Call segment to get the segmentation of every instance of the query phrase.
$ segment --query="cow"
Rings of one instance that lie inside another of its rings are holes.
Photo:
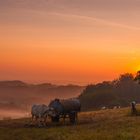
[[[131,103],[131,114],[133,115],[137,115],[136,102],[134,101],[132,102]]]
[[[76,124],[77,118],[78,111],[79,113],[81,109],[81,105],[79,100],[77,99],[63,99],[65,100],[60,99],[56,99],[52,101],[51,101],[49,105],[49,107],[54,108],[55,112],[56,112],[56,116],[54,117],[52,117],[52,122],[59,122],[59,119],[62,118],[63,118],[64,123],[65,123],[65,119],[68,117],[70,120],[70,122],[74,124],[75,122]]]
[[[106,110],[108,108],[104,106],[100,108],[102,109],[100,110]]]
[[[38,122],[38,124],[40,127],[43,123],[44,127],[46,125],[46,121],[48,116],[54,117],[55,115],[53,108],[51,108],[43,104],[39,105],[33,105],[31,110],[32,120],[31,120],[33,124],[34,120],[36,121],[34,122]]]
[[[117,109],[118,107],[119,106],[114,106],[113,109]]]

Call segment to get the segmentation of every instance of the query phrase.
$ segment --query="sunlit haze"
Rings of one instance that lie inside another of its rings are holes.
[[[140,67],[139,60],[140,62],[140,37],[140,0],[0,0],[0,76],[0,80],[14,80],[16,79],[34,83],[47,82],[58,84],[66,84],[70,83],[83,85],[90,83],[99,82],[105,80],[112,80],[122,73],[128,72],[135,73]]]

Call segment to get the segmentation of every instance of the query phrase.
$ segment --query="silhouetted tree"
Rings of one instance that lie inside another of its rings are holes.
[[[120,76],[118,80],[118,82],[124,83],[128,82],[126,83],[130,82],[133,82],[134,78],[133,74],[129,73],[127,73],[120,75]]]
[[[82,107],[85,110],[101,108],[103,106],[109,107],[118,106],[127,106],[133,101],[140,102],[140,88],[139,84],[134,81],[134,77],[133,74],[129,73],[126,73],[119,76],[120,77],[112,81],[106,81],[101,83],[90,85],[89,85],[84,89],[82,93],[79,97],[80,101],[81,101]],[[140,82],[140,71],[137,75],[137,77],[139,80]]]
[[[135,78],[134,79],[136,82],[137,80],[140,85],[140,71],[138,71]]]

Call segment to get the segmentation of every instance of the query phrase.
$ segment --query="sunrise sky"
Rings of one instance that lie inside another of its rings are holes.
[[[129,72],[135,73],[140,67],[140,0],[0,0],[0,80],[14,80],[16,79],[34,83],[45,82],[50,82],[58,84],[66,84],[70,83],[83,85],[90,83],[99,82],[105,80],[112,80],[122,73]]]

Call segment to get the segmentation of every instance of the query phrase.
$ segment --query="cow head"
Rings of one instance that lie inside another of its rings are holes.
[[[51,117],[55,117],[57,114],[54,108],[50,107],[48,111],[48,115]]]

